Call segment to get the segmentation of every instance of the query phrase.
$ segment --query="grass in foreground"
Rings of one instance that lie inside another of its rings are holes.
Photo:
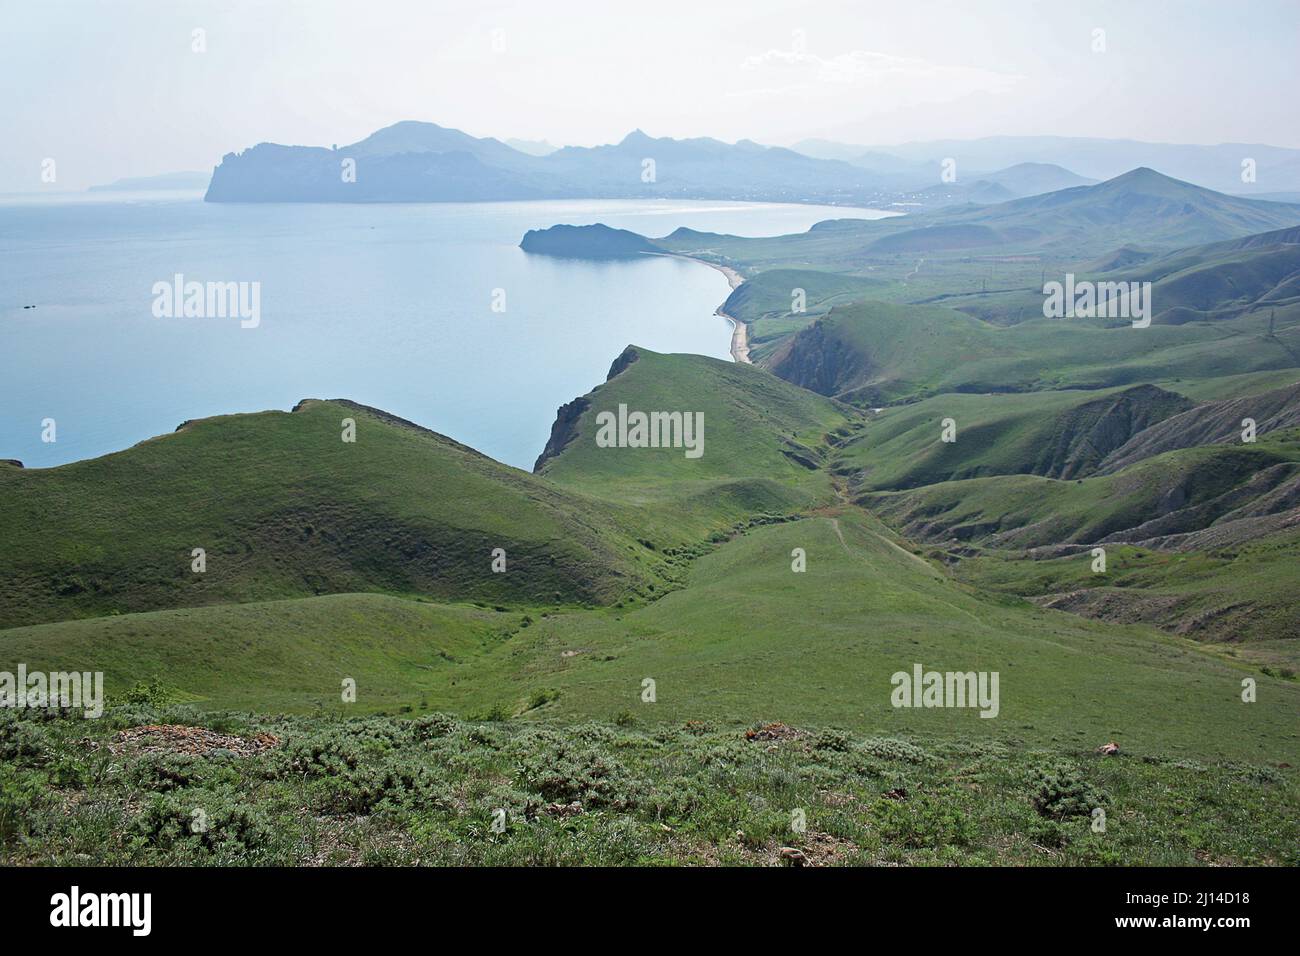
[[[889,737],[854,737],[837,730],[765,725],[743,732],[698,723],[641,730],[634,721],[556,726],[463,722],[437,713],[419,718],[264,718],[157,707],[144,702],[111,709],[102,720],[0,713],[0,863],[72,865],[778,865],[1054,865],[1294,865],[1300,862],[1300,821],[1294,770],[1235,763],[1200,763],[1156,753],[1104,757],[1091,751],[1035,750],[1017,741],[945,743]]]

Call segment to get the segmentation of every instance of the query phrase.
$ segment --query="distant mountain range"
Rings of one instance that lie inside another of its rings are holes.
[[[994,206],[952,212],[945,216],[946,224],[978,227],[985,239],[972,245],[1030,241],[1073,245],[1086,235],[1116,246],[1131,240],[1151,246],[1170,246],[1210,242],[1230,237],[1280,228],[1300,221],[1300,207],[1223,194],[1140,167],[1096,185],[1076,187],[1018,199]]]
[[[227,154],[214,172],[206,197],[208,201],[415,202],[504,200],[563,198],[686,198],[853,203],[881,202],[887,194],[866,171],[845,163],[811,158],[784,148],[767,147],[745,140],[732,145],[708,138],[681,140],[651,137],[637,129],[615,145],[562,148],[544,155],[520,151],[494,138],[478,138],[430,123],[402,122],[376,132],[358,143],[333,149],[263,143],[237,154]],[[354,180],[345,166],[355,168]]]
[[[201,171],[178,171],[150,176],[122,178],[110,183],[91,186],[88,191],[160,191],[173,190],[196,191],[205,189],[209,182],[209,174]]]
[[[955,203],[997,203],[1016,198],[1056,191],[1067,188],[1094,184],[1096,180],[1080,176],[1060,166],[1040,163],[1020,163],[1001,170],[981,175],[976,179],[942,183],[919,190],[912,198],[927,206],[945,205]]]
[[[684,198],[935,207],[969,203],[990,204],[1087,185],[1145,165],[1189,181],[1228,192],[1283,196],[1300,190],[1300,151],[1267,146],[1228,145],[1211,147],[1049,137],[1012,137],[908,144],[883,150],[808,139],[792,149],[765,146],[746,139],[730,144],[712,138],[674,139],[634,131],[614,145],[554,148],[547,142],[482,138],[431,123],[404,121],[382,129],[356,143],[334,148],[262,144],[225,156],[212,175],[205,199],[215,202],[418,202],[593,198]],[[1241,161],[1255,160],[1256,183],[1241,183]],[[955,179],[945,182],[942,163],[950,158]]]
[[[520,152],[536,156],[546,156],[560,149],[545,140],[530,140],[511,138],[504,141],[507,145]]]
[[[1300,150],[1257,144],[1234,143],[1211,145],[1148,143],[1140,141],[1048,136],[1000,136],[969,140],[934,140],[883,146],[852,145],[817,139],[799,141],[791,148],[811,157],[841,160],[885,176],[912,177],[925,170],[934,178],[944,159],[955,159],[959,181],[983,178],[977,171],[998,169],[1021,163],[1060,165],[1084,177],[1107,180],[1135,167],[1149,166],[1182,180],[1229,193],[1284,193],[1300,190]],[[1254,182],[1242,182],[1243,161],[1254,160]]]

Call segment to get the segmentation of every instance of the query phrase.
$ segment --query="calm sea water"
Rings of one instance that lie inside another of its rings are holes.
[[[826,218],[884,216],[871,210],[744,203],[601,201],[351,206],[205,204],[195,198],[136,196],[0,202],[0,456],[41,468],[119,450],[193,418],[292,406],[301,398],[347,398],[383,409],[462,441],[501,461],[529,470],[545,442],[557,407],[603,381],[611,361],[631,342],[654,350],[728,357],[730,327],[712,312],[730,291],[721,273],[697,263],[665,258],[606,263],[560,260],[523,253],[516,245],[529,228],[599,222],[659,237],[680,226],[750,236],[796,232]],[[154,318],[152,286],[178,273],[190,281],[260,282],[261,326],[244,330],[236,318]],[[42,420],[56,420],[57,442],[42,442]],[[504,290],[505,312],[492,311],[497,289]]]

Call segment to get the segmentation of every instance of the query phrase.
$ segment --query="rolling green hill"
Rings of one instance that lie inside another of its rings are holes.
[[[765,363],[775,374],[798,385],[858,405],[877,405],[949,392],[1006,392],[1080,388],[1092,389],[1186,378],[1198,379],[1296,367],[1300,362],[1300,325],[1268,333],[1268,312],[1253,312],[1230,321],[1134,329],[1125,321],[1107,328],[1103,320],[1055,320],[1040,318],[1010,327],[995,326],[949,308],[864,302],[835,308],[780,346]]]
[[[1056,557],[990,550],[962,560],[953,568],[957,577],[979,587],[1028,597],[1044,607],[1065,610],[1110,622],[1154,624],[1175,634],[1217,644],[1225,655],[1266,668],[1268,673],[1292,677],[1300,667],[1300,622],[1294,599],[1294,567],[1300,556],[1300,525],[1292,514],[1279,521],[1257,524],[1243,535],[1224,541],[1217,526],[1186,538],[1185,546],[1170,550],[1131,546],[1107,547],[1107,573],[1093,574],[1089,553]]]
[[[727,316],[747,324],[751,360],[761,362],[781,340],[827,312],[832,306],[866,298],[888,284],[885,280],[809,270],[777,269],[760,273],[734,289],[721,308]],[[802,289],[805,311],[794,313],[797,291]]]
[[[771,310],[788,309],[789,288],[778,282],[770,297],[763,296],[765,273],[829,272],[865,280],[862,286],[841,291],[830,304],[869,299],[889,302],[944,305],[1000,326],[1018,324],[1042,316],[1044,281],[1069,273],[1095,281],[1154,281],[1153,299],[1158,325],[1234,317],[1259,308],[1277,309],[1278,329],[1300,323],[1294,241],[1300,206],[1225,195],[1141,168],[1104,182],[988,205],[969,204],[879,220],[835,220],[819,223],[801,235],[749,239],[683,229],[655,242],[659,247],[737,269],[754,286],[753,294]],[[770,361],[785,339],[802,327],[776,313],[760,325],[758,358]]]
[[[234,601],[250,601],[364,590],[513,604],[606,602],[656,581],[658,558],[639,545],[614,506],[584,498],[497,463],[456,442],[380,412],[347,402],[304,401],[294,411],[220,417],[187,423],[177,432],[101,458],[37,471],[0,465],[0,625]],[[506,549],[507,573],[491,571],[495,548]],[[192,571],[194,548],[206,550],[206,571]],[[342,441],[344,418],[355,420],[355,443]]]
[[[1295,227],[1177,250],[1159,257],[1125,248],[1095,262],[1080,263],[1070,269],[1078,278],[1099,282],[1151,282],[1152,321],[1157,324],[1179,324],[1230,319],[1252,311],[1266,312],[1279,330],[1300,323],[1300,229]],[[1041,314],[1043,299],[1041,284],[1022,289],[999,290],[988,294],[974,292],[944,298],[944,304],[997,325],[1015,324]]]
[[[995,230],[1006,245],[1035,243],[1044,246],[1071,246],[1074,250],[1113,248],[1129,243],[1170,248],[1211,242],[1300,224],[1300,206],[1231,196],[1171,178],[1143,166],[1101,183],[1012,200],[990,207],[955,211],[946,218],[953,225],[980,226]]]
[[[1155,440],[1122,469],[1099,469],[1093,477],[1071,481],[1023,476],[941,482],[907,491],[867,492],[861,500],[905,534],[939,544],[960,579],[988,588],[1035,599],[1043,605],[1122,623],[1146,622],[1205,641],[1250,643],[1250,659],[1293,668],[1300,660],[1300,612],[1294,600],[1294,565],[1300,533],[1300,432],[1293,428],[1272,430],[1252,444],[1224,442],[1159,452]],[[1142,437],[1153,432],[1177,434],[1177,421],[1196,414],[1203,406],[1148,427],[1125,448],[1142,448]],[[1099,573],[1093,566],[1093,546],[1107,549],[1107,568]]]
[[[178,699],[210,707],[272,712],[305,712],[340,704],[343,679],[355,680],[358,704],[367,712],[435,701],[445,709],[457,705],[456,684],[472,673],[476,663],[520,628],[525,616],[469,606],[443,605],[379,594],[334,594],[308,598],[223,604],[136,613],[13,628],[0,632],[0,658],[54,671],[71,666],[103,671],[108,695],[119,699],[140,681],[156,680]]]
[[[1068,481],[1025,475],[1012,475],[943,482],[907,491],[866,492],[863,501],[913,536],[926,540],[986,542],[997,547],[1044,548],[1109,542],[1143,542],[1148,539],[1198,531],[1241,512],[1283,490],[1284,496],[1274,503],[1280,511],[1287,504],[1286,489],[1300,474],[1300,434],[1293,430],[1273,433],[1252,444],[1202,446],[1169,452],[1138,462],[1118,472]]]
[[[1275,679],[1278,709],[1269,716],[1245,713],[1238,698],[1239,673],[1230,662],[1209,663],[1200,651],[1156,637],[1148,630],[1113,627],[969,593],[903,547],[879,524],[850,510],[756,530],[701,559],[686,588],[617,620],[606,616],[553,618],[527,631],[523,641],[535,647],[538,679],[561,690],[559,712],[595,715],[626,709],[652,719],[769,719],[839,725],[865,732],[962,734],[963,738],[1012,735],[1042,743],[1073,739],[1081,745],[1107,733],[1139,734],[1152,746],[1237,752],[1289,750],[1296,745],[1293,722],[1284,709],[1300,703],[1300,686]],[[940,669],[1000,670],[1005,711],[991,721],[961,709],[901,710],[889,706],[889,676],[918,662]],[[651,708],[638,702],[641,679],[655,678],[658,700]],[[807,573],[791,573],[790,554],[798,546],[808,553]],[[1253,742],[1230,740],[1233,726]]]
[[[757,516],[782,515],[834,500],[829,476],[819,467],[829,451],[829,438],[852,428],[857,416],[852,410],[789,384],[755,367],[691,355],[663,355],[631,346],[613,364],[608,381],[562,409],[535,471],[555,485],[636,510],[639,522],[655,545],[726,533],[736,523]],[[620,404],[632,411],[702,414],[704,440],[700,457],[689,458],[683,448],[598,447],[598,417],[603,411],[617,414]]]
[[[946,394],[910,404],[884,409],[872,418],[871,425],[842,447],[835,461],[836,471],[850,477],[856,489],[899,489],[987,475],[1029,474],[1068,479],[1094,473],[1104,459],[1150,426],[1191,407],[1189,400],[1154,386],[1140,385],[1129,388],[1002,395]],[[941,422],[951,417],[957,429],[957,441],[941,442]]]
[[[809,268],[859,273],[865,260],[884,259],[897,253],[947,255],[994,251],[1004,254],[1036,254],[1082,262],[1129,244],[1149,251],[1169,250],[1291,228],[1300,223],[1300,206],[1231,196],[1164,176],[1152,169],[1138,168],[1104,182],[985,205],[969,204],[900,217],[876,220],[837,220],[820,223],[801,235],[753,239],[685,231],[655,241],[671,251],[722,259],[756,271],[775,268]]]
[[[92,618],[8,628],[0,639],[4,663],[103,669],[113,695],[149,677],[203,707],[338,709],[339,681],[357,679],[361,710],[429,709],[524,718],[611,718],[628,709],[654,721],[715,720],[735,725],[767,719],[846,726],[861,732],[972,734],[1053,742],[1067,722],[1078,745],[1119,733],[1152,749],[1230,757],[1291,753],[1284,716],[1300,689],[1280,679],[1270,704],[1251,712],[1248,731],[1234,690],[1241,673],[1258,673],[1142,626],[1117,627],[969,588],[841,496],[843,485],[829,466],[857,450],[880,424],[752,367],[630,348],[612,366],[610,379],[561,415],[536,477],[505,469],[440,436],[361,407],[339,402],[305,402],[297,411],[206,420],[113,457],[41,472],[6,469],[14,500],[55,513],[95,476],[99,523],[66,508],[62,520],[104,538],[96,573],[112,584],[72,595],[10,588],[46,616],[80,617],[126,594],[137,602]],[[1179,450],[1113,475],[1070,481],[1025,475],[946,483],[863,498],[885,518],[928,540],[944,521],[966,541],[1004,548],[1037,542],[1050,524],[1057,543],[1089,540],[1131,527],[1176,492],[1201,511],[1262,475],[1297,466],[1300,445],[1282,435],[1253,446]],[[386,570],[387,548],[360,550],[377,532],[344,537],[345,522],[329,520],[327,501],[394,540],[398,518],[433,541],[499,523],[508,550],[527,550],[529,534],[549,534],[573,556],[538,582],[529,566],[499,598],[509,612],[438,602],[498,599],[482,592],[473,554],[457,576],[419,578],[406,551]],[[916,662],[944,669],[1000,670],[1008,682],[1002,720],[986,721],[968,711],[898,711],[889,703],[889,675]],[[601,448],[593,441],[597,413],[618,407],[704,412],[704,454],[692,460],[677,448]],[[179,592],[133,569],[166,522],[192,534],[226,532],[209,551],[209,572],[222,589]],[[317,536],[336,543],[338,585],[360,578],[372,592],[265,601],[267,587],[299,588],[290,551],[321,561]],[[640,601],[611,585],[604,609],[557,608],[552,582],[643,584]],[[1060,403],[1057,420],[1095,423],[1142,396],[1114,392],[1099,413],[1074,393]],[[254,505],[253,522],[262,534],[234,574],[220,564],[241,539],[231,510]],[[188,498],[184,480],[233,460],[257,464],[207,494]],[[1193,683],[1223,684],[1192,711],[1173,707]],[[357,418],[357,445],[337,441],[340,417]],[[653,709],[639,710],[642,681],[649,676],[659,686]],[[64,552],[65,573],[99,581]],[[276,519],[290,503],[310,528]],[[17,530],[35,522],[20,507],[7,514]],[[435,497],[412,493],[431,481],[443,492]],[[914,506],[925,510],[925,528],[907,518]],[[1002,438],[1009,437],[1033,423],[1012,421]],[[800,548],[808,570],[792,569]]]
[[[565,611],[531,619],[381,596],[340,595],[301,600],[147,613],[5,630],[1,647],[37,668],[75,659],[80,667],[106,670],[110,698],[150,675],[204,707],[343,711],[338,692],[342,677],[357,679],[358,710],[429,709],[536,720],[612,719],[626,712],[651,725],[704,721],[734,728],[772,719],[798,725],[842,727],[859,734],[955,736],[1085,750],[1116,736],[1138,752],[1193,754],[1220,759],[1293,760],[1300,754],[1293,723],[1300,687],[1140,626],[1116,626],[972,591],[905,548],[879,523],[848,506],[746,531],[693,562],[686,586],[647,606],[626,610]],[[890,705],[891,675],[919,663],[930,669],[1000,671],[999,715],[983,720],[974,709],[899,709]],[[1243,676],[1256,676],[1268,689],[1256,706],[1243,708],[1237,693]],[[805,549],[807,571],[791,571],[792,549]],[[642,701],[645,678],[655,681],[654,702]]]
[[[1098,467],[1103,473],[1117,471],[1137,461],[1168,451],[1200,445],[1235,443],[1241,441],[1244,420],[1252,420],[1259,435],[1282,429],[1300,426],[1300,381],[1288,386],[1259,393],[1209,402],[1168,418],[1135,434],[1122,445],[1109,451]]]

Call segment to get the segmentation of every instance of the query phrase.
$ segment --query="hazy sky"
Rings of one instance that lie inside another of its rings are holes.
[[[1211,2],[1143,0],[907,0],[688,2],[443,2],[432,0],[0,0],[0,192],[39,190],[42,159],[56,159],[59,188],[78,188],[124,176],[213,167],[223,154],[265,141],[299,144],[346,144],[399,119],[423,119],[483,136],[535,138],[582,146],[617,140],[635,126],[655,135],[743,138],[784,145],[811,135],[876,146],[910,140],[1009,134],[1060,134],[1196,143],[1261,142],[1300,148],[1295,96],[1300,84],[1300,0]],[[193,52],[195,28],[205,30],[206,52]],[[1104,30],[1105,52],[1093,52],[1098,29]]]

